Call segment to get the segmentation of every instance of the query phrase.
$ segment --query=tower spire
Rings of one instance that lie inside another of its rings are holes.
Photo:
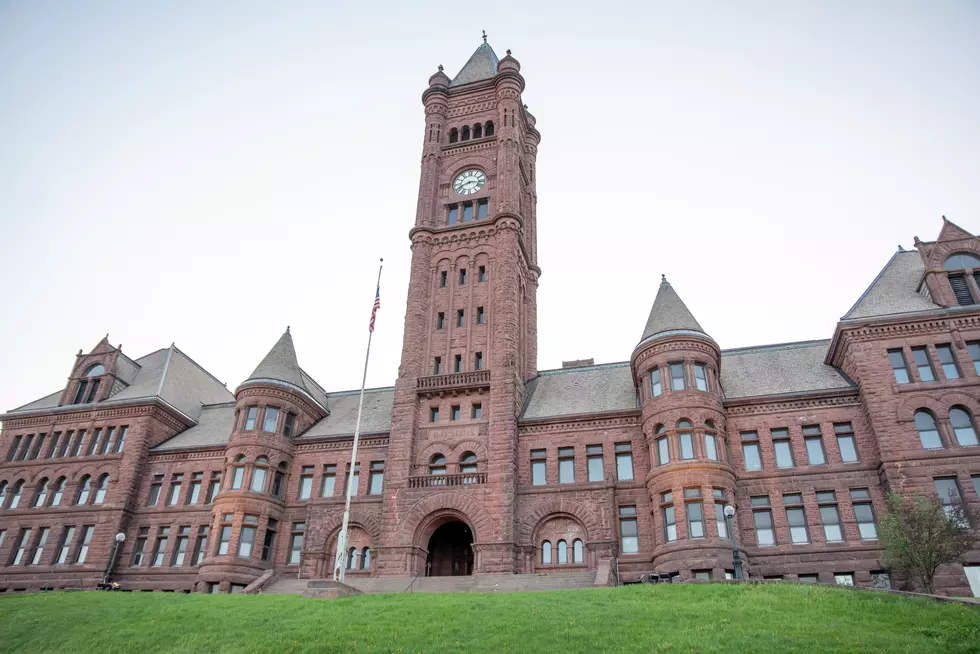
[[[487,34],[485,30],[483,30],[482,33],[483,42],[486,43],[487,43]]]
[[[650,337],[664,332],[682,330],[699,332],[706,335],[703,329],[677,293],[666,279],[666,276],[662,274],[661,282],[641,338],[641,342]]]

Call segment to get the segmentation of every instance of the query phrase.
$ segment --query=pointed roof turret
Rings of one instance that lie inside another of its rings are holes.
[[[940,241],[966,239],[974,238],[974,235],[970,233],[958,225],[949,220],[944,214],[942,217],[943,222],[943,226],[937,240]]]
[[[287,382],[308,392],[302,371],[299,365],[289,327],[243,384],[249,381],[261,379],[268,379]]]
[[[498,72],[499,59],[493,49],[486,41],[486,36],[484,35],[484,42],[478,47],[451,82],[450,87],[486,80],[494,77]]]
[[[664,274],[641,338],[641,342],[655,335],[670,332],[697,332],[707,337],[707,335],[687,307],[667,280]]]

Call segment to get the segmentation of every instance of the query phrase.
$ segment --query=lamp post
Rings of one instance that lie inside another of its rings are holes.
[[[743,577],[739,551],[738,550],[735,532],[733,528],[733,518],[735,514],[735,507],[729,504],[725,506],[724,513],[732,542],[733,554],[733,563],[735,579],[742,579]]]
[[[103,584],[110,584],[112,575],[115,567],[120,549],[126,537],[123,532],[120,532],[115,535],[115,545],[110,560],[109,564],[104,574],[103,580]]]

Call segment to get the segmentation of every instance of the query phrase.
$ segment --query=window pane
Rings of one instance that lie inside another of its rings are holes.
[[[618,479],[621,481],[626,481],[633,480],[633,469],[632,454],[616,454]]]
[[[908,374],[902,350],[898,349],[899,350],[888,350],[888,357],[892,367],[897,382],[901,384],[909,383],[910,380]]]
[[[589,482],[604,481],[603,460],[601,456],[588,457],[588,466]]]
[[[561,459],[559,462],[559,483],[574,483],[574,459]]]
[[[717,445],[716,436],[709,434],[705,434],[704,441],[705,439],[705,451],[708,459],[715,461],[719,460],[717,450]]]
[[[948,379],[958,379],[960,376],[951,347],[948,345],[937,345],[936,349],[938,357],[942,366],[944,376]]]
[[[694,458],[694,451],[692,434],[688,432],[679,433],[681,448],[682,459],[687,460]]]
[[[838,436],[838,444],[843,462],[846,463],[857,462],[858,460],[855,444],[854,437],[850,436]]]
[[[807,438],[805,441],[809,461],[809,465],[813,466],[818,465],[822,465],[826,463],[822,442],[822,438]]]
[[[651,377],[652,395],[655,397],[661,395],[662,391],[662,387],[661,372],[659,368],[654,368],[651,372]]]
[[[912,348],[913,359],[916,365],[917,371],[922,382],[932,382],[935,378],[928,357],[927,350],[923,347]]]
[[[695,364],[694,368],[696,385],[697,389],[701,391],[707,391],[707,378],[705,365],[700,364]]]
[[[546,485],[546,469],[544,461],[536,461],[531,464],[532,478],[532,485]]]
[[[941,449],[943,444],[934,420],[928,412],[919,410],[914,413],[914,421],[920,437],[920,441],[924,449]]]
[[[725,505],[717,502],[715,504],[715,516],[717,532],[718,537],[723,538],[728,538],[727,520],[724,514]]]
[[[744,460],[745,458],[745,469],[749,471],[757,470],[761,470],[762,468],[760,453],[758,443],[747,443],[742,445]]]
[[[967,412],[959,408],[954,407],[950,411],[950,421],[959,446],[974,446],[978,444],[977,434],[974,429],[971,417]]]
[[[685,390],[685,385],[683,364],[677,363],[669,365],[671,377],[671,389],[675,391]]]
[[[776,458],[776,464],[778,468],[788,468],[793,467],[793,462],[790,441],[784,440],[774,441],[774,446]]]
[[[657,439],[658,455],[658,460],[660,465],[664,465],[670,462],[668,441],[667,437],[662,437]]]

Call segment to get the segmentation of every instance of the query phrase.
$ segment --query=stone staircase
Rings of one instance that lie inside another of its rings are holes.
[[[569,573],[491,575],[440,577],[420,577],[413,582],[412,577],[391,577],[349,578],[346,583],[364,593],[389,593],[420,592],[425,593],[448,592],[518,592],[577,589],[595,585],[596,572],[575,572]],[[307,589],[310,579],[280,578],[261,591],[263,593],[300,594]]]

